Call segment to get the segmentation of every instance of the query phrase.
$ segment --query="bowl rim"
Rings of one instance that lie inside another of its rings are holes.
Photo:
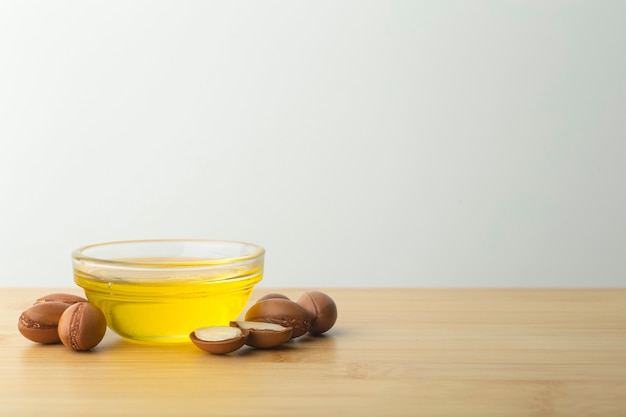
[[[241,262],[262,257],[265,253],[265,248],[257,244],[235,240],[211,239],[199,239],[170,238],[166,239],[138,239],[107,241],[84,245],[73,250],[71,254],[73,261],[86,262],[90,262],[121,267],[138,268],[166,268],[177,267],[175,268],[188,267],[195,268],[205,266],[221,265]],[[186,261],[171,261],[155,262],[154,260],[149,262],[133,261],[114,259],[85,255],[84,252],[92,248],[108,246],[141,243],[185,243],[183,242],[198,243],[219,243],[232,244],[250,247],[254,249],[253,253],[247,255],[213,259]]]

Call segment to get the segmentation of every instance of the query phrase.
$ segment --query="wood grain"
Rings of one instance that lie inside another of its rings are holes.
[[[171,346],[145,345],[126,341],[109,332],[102,343],[92,352],[76,353],[61,345],[41,346],[24,339],[16,330],[18,315],[38,297],[50,292],[82,293],[78,289],[0,289],[0,416],[116,416],[121,415],[144,416],[447,416],[613,416],[626,415],[626,289],[322,289],[336,300],[340,314],[336,326],[324,337],[302,337],[276,350],[243,349],[225,357],[207,354],[190,344]],[[298,289],[256,289],[250,302],[269,292],[282,292],[295,299],[303,292]]]

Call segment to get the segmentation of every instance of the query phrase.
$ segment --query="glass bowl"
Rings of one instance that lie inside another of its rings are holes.
[[[235,320],[246,305],[255,284],[262,280],[265,249],[257,245],[236,241],[166,239],[168,240],[140,240],[99,243],[78,248],[72,253],[74,280],[83,289],[88,300],[102,309],[106,317],[109,328],[124,338],[138,341],[171,343],[189,341],[189,334],[197,328],[214,325],[228,325],[231,320]]]

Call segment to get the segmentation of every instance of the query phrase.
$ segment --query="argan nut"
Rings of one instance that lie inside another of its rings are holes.
[[[200,349],[213,354],[226,354],[236,351],[244,345],[248,337],[248,331],[241,328],[230,326],[210,326],[197,329],[189,335],[192,342]]]
[[[312,323],[308,333],[315,334],[321,334],[331,329],[337,320],[337,308],[335,303],[332,298],[323,292],[315,291],[307,291],[297,301],[297,303],[304,307],[312,315]]]
[[[88,300],[82,297],[75,295],[71,294],[59,293],[53,293],[38,298],[35,302],[35,304],[43,303],[48,302],[60,302],[68,304],[74,304],[78,302],[87,302]]]
[[[46,302],[48,303],[35,304],[24,311],[20,316],[18,322],[18,329],[23,336],[34,342],[45,344],[59,343],[60,339],[58,333],[58,324],[63,313],[69,306],[69,304],[58,302]]]
[[[292,334],[291,338],[296,338],[306,333],[309,329],[311,325],[311,317],[308,311],[294,301],[277,298],[273,298],[258,302],[251,306],[245,314],[245,321],[251,321],[273,323],[292,328]]]
[[[59,337],[64,345],[76,351],[86,351],[90,350],[100,343],[105,334],[107,326],[106,319],[102,311],[96,306],[87,302],[79,302],[69,306],[62,315],[59,321],[58,329]],[[46,305],[47,303],[41,304]]]
[[[246,345],[257,348],[273,348],[285,343],[290,340],[293,331],[292,328],[282,326],[278,324],[272,323],[248,321],[233,321],[230,326],[236,326],[242,329],[247,329],[249,333]]]
[[[268,299],[273,299],[277,298],[280,299],[284,299],[289,300],[289,296],[288,298],[286,295],[279,293],[270,293],[263,296],[256,301],[259,302]]]

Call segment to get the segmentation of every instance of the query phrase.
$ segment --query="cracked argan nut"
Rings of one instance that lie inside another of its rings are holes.
[[[64,345],[76,351],[88,351],[98,345],[103,338],[105,334],[107,326],[106,319],[102,311],[96,306],[88,302],[79,302],[69,306],[62,315],[59,321],[58,329],[59,337]],[[41,304],[46,305],[47,303]]]
[[[60,302],[68,304],[73,304],[79,302],[87,302],[88,300],[82,297],[76,295],[63,293],[52,293],[38,298],[35,302],[35,304],[50,302]]]
[[[189,335],[192,342],[200,349],[213,354],[226,354],[236,351],[244,345],[248,337],[248,330],[231,326],[209,326],[197,329]]]
[[[297,301],[297,303],[304,307],[312,315],[312,323],[308,333],[315,334],[321,334],[331,329],[337,320],[337,308],[333,299],[325,293],[318,291],[306,291]]]
[[[245,321],[265,322],[278,324],[284,327],[289,327],[293,328],[291,338],[296,338],[306,333],[309,329],[311,325],[311,317],[308,311],[294,301],[277,298],[273,298],[257,302],[248,309],[245,315]]]
[[[45,344],[59,343],[60,339],[58,333],[58,324],[61,317],[64,312],[70,305],[65,303],[57,302],[45,302],[47,303],[35,304],[24,311],[20,316],[18,322],[18,329],[23,336],[34,342]]]
[[[285,343],[290,340],[293,331],[292,328],[286,327],[273,323],[246,321],[233,321],[230,326],[234,326],[250,331],[246,343],[246,345],[257,348],[273,348]]]

